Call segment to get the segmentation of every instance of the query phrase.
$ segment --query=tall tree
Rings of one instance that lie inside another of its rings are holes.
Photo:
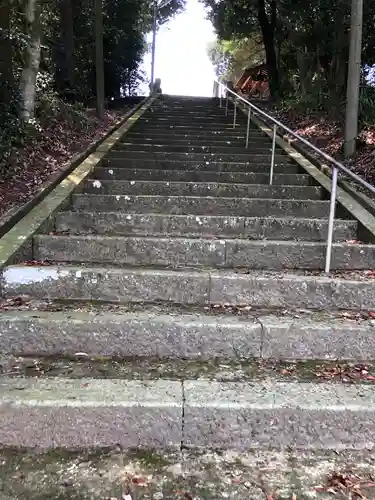
[[[266,57],[266,61],[270,84],[270,90],[273,97],[277,97],[280,90],[280,81],[277,58],[276,56],[275,35],[277,16],[276,0],[270,0],[268,3],[269,16],[267,13],[266,6],[266,0],[258,0],[257,11],[257,15],[260,29],[262,34]]]
[[[96,74],[96,88],[97,110],[97,115],[99,119],[104,119],[104,102],[105,98],[104,77],[104,64],[103,41],[103,5],[102,0],[94,0],[94,10],[95,42],[95,48],[96,56],[95,60]]]
[[[73,12],[72,0],[59,0],[60,14],[60,24],[61,42],[63,53],[63,68],[61,68],[62,78],[62,86],[70,89],[74,89],[75,83],[75,69],[74,46],[74,35]]]
[[[10,34],[10,21],[11,7],[10,0],[0,0],[0,104],[3,103],[8,104],[12,98],[12,89],[14,85],[13,70],[13,49]]]
[[[39,69],[41,53],[41,9],[40,0],[27,0],[25,12],[26,29],[25,31],[28,37],[28,40],[25,52],[25,63],[20,80],[20,88],[22,99],[20,110],[20,117],[24,122],[28,122],[34,118],[35,110],[36,82]]]

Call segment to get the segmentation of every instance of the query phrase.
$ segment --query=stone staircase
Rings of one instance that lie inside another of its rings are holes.
[[[271,141],[253,126],[248,151],[244,146],[247,118],[240,114],[234,130],[232,110],[227,117],[214,99],[160,96],[94,170],[90,179],[77,189],[68,206],[54,217],[52,229],[33,237],[33,263],[10,266],[3,272],[2,285],[5,301],[19,303],[0,315],[0,347],[6,368],[1,383],[0,409],[1,413],[0,442],[2,446],[88,448],[94,447],[197,448],[243,449],[252,448],[358,449],[373,448],[375,390],[370,385],[323,382],[305,371],[319,361],[347,360],[354,363],[375,359],[374,327],[367,312],[375,311],[375,287],[373,274],[366,271],[374,267],[374,246],[357,241],[358,223],[341,207],[337,206],[331,275],[323,275],[329,195],[282,152],[277,150],[273,186],[269,185]],[[286,381],[287,360],[308,362],[297,365]]]

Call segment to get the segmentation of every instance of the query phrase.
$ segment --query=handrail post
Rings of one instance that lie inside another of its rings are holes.
[[[226,95],[226,99],[225,114],[227,117],[228,113],[228,107],[229,97],[229,93],[227,89]]]
[[[235,96],[234,103],[234,114],[233,125],[233,129],[235,129],[236,125],[237,109],[237,99]]]
[[[277,127],[275,123],[273,126],[273,133],[272,148],[271,161],[270,172],[269,185],[272,185],[273,181],[274,170],[275,158],[276,137],[276,135]]]
[[[222,85],[223,84],[219,83],[219,96],[220,104],[220,108],[222,108]]]
[[[333,231],[334,227],[335,212],[336,204],[337,188],[338,172],[338,168],[333,164],[332,171],[331,198],[330,199],[330,208],[328,224],[327,245],[326,250],[325,273],[329,273],[330,272],[332,252]]]
[[[248,114],[247,127],[246,144],[246,148],[248,148],[249,142],[250,127],[251,121],[251,108],[249,105]]]

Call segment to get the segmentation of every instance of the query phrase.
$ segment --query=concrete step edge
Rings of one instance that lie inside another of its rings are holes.
[[[84,194],[74,194],[72,198],[72,208],[76,210],[119,211],[127,212],[128,214],[155,213],[186,214],[202,216],[209,212],[214,215],[241,216],[275,216],[279,217],[288,211],[289,217],[317,217],[321,218],[328,217],[329,201],[321,200],[307,200],[279,198],[252,198],[248,197],[236,198],[228,196],[198,196],[128,195]]]
[[[125,448],[164,448],[177,447],[240,449],[272,445],[276,448],[297,447],[317,449],[371,449],[375,447],[375,441],[371,438],[374,421],[375,388],[368,386],[304,383],[262,382],[249,384],[186,380],[182,382],[167,380],[145,381],[133,381],[94,379],[62,379],[0,378],[2,424],[0,428],[0,445],[33,448],[84,448],[118,446]]]
[[[130,195],[132,199],[170,199],[174,200],[183,199],[190,199],[198,201],[206,198],[214,201],[222,199],[258,201],[261,202],[284,202],[288,203],[289,202],[304,203],[304,204],[308,203],[324,205],[329,205],[330,201],[328,200],[305,200],[295,199],[273,198],[266,198],[236,197],[222,197],[220,198],[208,196],[185,196],[151,195],[131,195],[123,194],[125,195],[120,195],[126,199],[130,199]],[[99,197],[117,198],[115,197],[119,195],[101,195],[80,193],[72,196],[76,197],[74,198],[80,197],[90,199],[90,198],[94,199]]]
[[[272,237],[278,240],[292,239],[312,241],[325,241],[328,225],[327,220],[323,219],[265,217],[239,217],[215,216],[211,215],[202,217],[189,215],[149,214],[132,215],[116,212],[83,212],[65,211],[55,215],[55,228],[57,233],[68,231],[68,234],[107,234],[111,235],[140,236],[146,235],[195,237],[207,235],[212,238],[237,238],[262,239]],[[335,224],[334,231],[334,241],[341,241],[356,240],[357,221],[338,220]]]
[[[312,199],[321,199],[323,192],[323,188],[319,186],[278,184],[271,185],[264,183],[257,184],[253,183],[198,181],[150,180],[113,180],[109,179],[101,180],[97,179],[93,180],[90,179],[85,181],[80,188],[80,192],[92,194],[134,194],[175,195],[200,195],[225,197],[264,196],[275,194],[283,198]]]
[[[136,179],[132,180],[92,179],[88,179],[83,182],[91,185],[96,182],[105,185],[114,185],[119,183],[124,185],[128,184],[132,185],[145,183],[151,185],[158,185],[177,186],[181,185],[194,186],[211,186],[228,188],[245,187],[251,188],[254,187],[261,187],[287,189],[322,189],[319,185],[315,185],[302,186],[291,184],[270,185],[263,183],[244,183],[236,182],[232,183],[208,181],[169,181],[168,179],[162,180],[138,180]]]
[[[190,243],[203,242],[207,241],[211,242],[216,241],[211,238],[202,238],[170,237],[166,236],[163,238],[151,236],[140,237],[132,236],[81,235],[48,235],[41,234],[34,236],[34,240],[42,242],[55,241],[77,241],[84,240],[93,242],[98,241],[117,242],[115,241],[124,242],[127,240],[139,240],[152,242],[156,244],[160,242],[161,244],[165,242],[185,242]],[[326,242],[296,241],[285,240],[287,241],[269,239],[265,240],[248,240],[245,242],[241,239],[237,240],[234,238],[230,238],[227,243],[234,244],[245,245],[249,247],[254,246],[258,248],[275,245],[282,247],[286,247],[319,248],[326,247]],[[367,248],[375,252],[375,244],[357,243],[351,243],[342,242],[333,244],[333,248],[347,249],[351,248],[358,249]],[[224,238],[220,240],[220,244],[225,244],[226,240]]]
[[[239,316],[204,314],[200,312],[184,312],[180,315],[157,313],[145,306],[141,311],[134,312],[71,310],[58,312],[20,311],[3,312],[0,317],[0,352],[17,356],[53,356],[74,357],[80,352],[85,357],[107,357],[124,358],[143,357],[152,359],[205,360],[222,359],[229,360],[266,359],[289,360],[338,360],[361,361],[375,359],[375,346],[373,339],[375,328],[372,320],[361,323],[340,318],[322,317],[318,314],[274,315],[265,311],[258,313],[250,309]]]
[[[177,268],[195,266],[209,266],[213,268],[231,268],[272,269],[276,270],[291,269],[324,269],[326,249],[326,242],[257,240],[229,238],[214,239],[203,236],[199,238],[174,237],[83,235],[36,235],[34,239],[34,258],[41,261],[98,263],[136,265],[145,265]],[[333,243],[331,269],[369,270],[375,260],[375,245]]]
[[[26,296],[44,300],[73,300],[115,303],[159,303],[208,305],[214,304],[245,305],[280,309],[291,308],[298,308],[322,310],[375,310],[375,280],[369,275],[353,272],[341,273],[337,276],[316,275],[316,273],[297,272],[249,271],[244,274],[235,272],[203,269],[165,270],[145,268],[119,268],[100,266],[48,266],[9,266],[3,272],[0,280],[1,294],[5,299],[20,296]]]
[[[262,176],[265,178],[269,178],[269,173],[249,172],[227,171],[206,170],[204,175],[221,176],[240,176],[247,177]],[[134,172],[134,180],[137,181],[136,175],[137,171],[141,170],[144,171],[144,169],[131,168],[123,168],[115,167],[112,169],[102,166],[100,167],[96,167],[93,172],[95,178],[101,180],[99,174],[104,171],[115,177],[117,173],[118,175],[125,171]],[[155,172],[165,173],[166,178],[173,173],[178,174],[193,175],[197,175],[197,170],[183,170],[153,169],[149,169],[150,175]],[[276,172],[273,177],[273,181],[284,178],[288,179],[293,176],[293,178],[301,180],[309,180],[310,176],[307,174],[292,174]],[[172,182],[207,182],[205,181],[169,181]],[[316,186],[319,184],[305,184],[308,186]],[[298,184],[288,184],[293,186],[300,185]],[[90,179],[94,179],[94,177],[90,177]],[[241,184],[249,184],[243,182]],[[216,182],[214,181],[206,181],[209,182]],[[112,172],[108,171],[112,170]]]

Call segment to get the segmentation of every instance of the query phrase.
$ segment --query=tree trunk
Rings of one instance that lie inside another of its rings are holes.
[[[61,37],[64,48],[65,70],[65,86],[69,86],[70,90],[74,89],[75,82],[74,76],[75,70],[74,47],[74,32],[73,17],[72,0],[60,0]]]
[[[277,97],[280,91],[280,82],[277,59],[275,44],[276,12],[276,0],[270,0],[270,6],[271,13],[270,15],[270,20],[266,12],[265,0],[258,0],[258,20],[262,35],[265,50],[271,94],[273,98]]]
[[[14,84],[13,71],[13,66],[12,57],[13,59],[12,43],[9,36],[10,28],[10,0],[0,0],[0,104],[2,103],[9,104],[12,100],[12,89]]]
[[[363,19],[363,0],[352,0],[350,39],[349,65],[348,72],[347,93],[344,142],[344,153],[346,158],[352,156],[356,150],[356,143],[358,132],[359,98],[359,90],[361,69],[362,41]]]
[[[20,88],[22,99],[20,113],[20,118],[26,123],[34,118],[35,112],[36,81],[39,70],[41,51],[41,32],[40,13],[41,9],[39,0],[27,0],[25,15],[26,21],[26,33],[29,37],[25,55],[25,65],[21,77],[20,84]]]
[[[95,37],[96,59],[96,83],[97,105],[97,115],[100,120],[104,119],[104,101],[105,97],[104,78],[104,66],[103,43],[103,11],[102,0],[94,0],[94,13],[95,17],[94,21],[95,29]]]

